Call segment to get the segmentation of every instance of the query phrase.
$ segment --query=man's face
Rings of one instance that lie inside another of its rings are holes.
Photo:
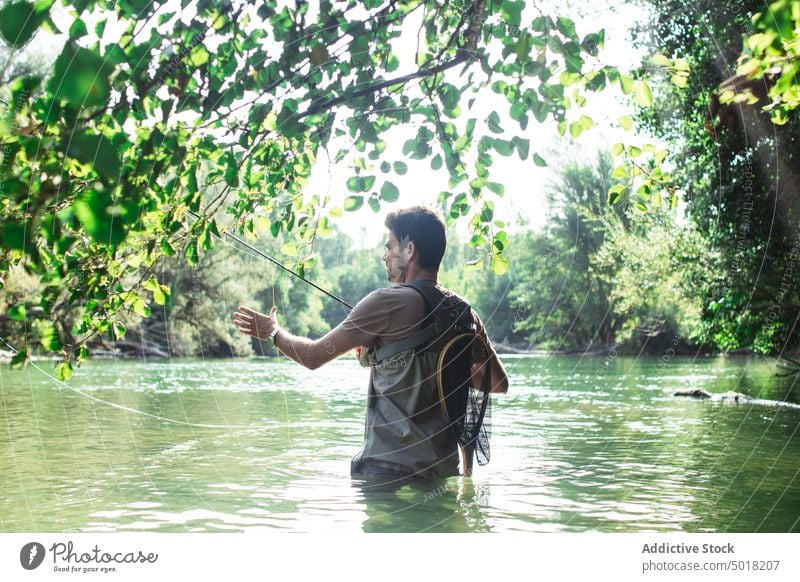
[[[401,283],[405,282],[405,276],[410,258],[409,245],[407,237],[403,242],[398,240],[393,232],[389,231],[388,239],[385,245],[386,250],[383,258],[387,271],[387,278],[390,282],[397,283]]]

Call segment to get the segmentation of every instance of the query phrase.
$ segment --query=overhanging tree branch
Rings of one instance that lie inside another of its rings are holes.
[[[369,85],[361,89],[332,98],[317,104],[313,104],[306,110],[295,118],[299,120],[310,115],[322,113],[346,101],[377,92],[394,85],[406,83],[415,79],[433,76],[467,61],[477,53],[477,45],[485,17],[486,0],[479,0],[475,2],[470,23],[465,33],[465,43],[457,49],[456,56],[451,60],[429,67],[421,69],[417,72]]]

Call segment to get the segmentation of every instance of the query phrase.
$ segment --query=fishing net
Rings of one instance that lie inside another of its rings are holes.
[[[491,399],[489,395],[485,395],[477,390],[471,390],[470,395],[470,400],[464,424],[464,432],[462,436],[465,444],[472,442],[478,464],[483,466],[489,463],[490,459],[491,413]]]
[[[488,348],[485,341],[474,333],[466,333],[456,337],[444,347],[440,357],[440,387],[446,411],[458,441],[468,456],[467,465],[471,464],[473,453],[479,465],[486,465],[490,459],[490,382]]]

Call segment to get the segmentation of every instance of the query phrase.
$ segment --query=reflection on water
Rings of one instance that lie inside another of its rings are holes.
[[[726,358],[660,360],[637,358],[600,359],[511,357],[506,359],[513,388],[493,402],[493,460],[471,479],[453,478],[404,484],[352,481],[348,461],[362,443],[367,372],[351,360],[339,361],[312,373],[291,364],[262,361],[91,362],[76,371],[67,388],[35,369],[0,372],[0,531],[239,531],[259,528],[292,531],[446,532],[559,531],[800,531],[800,410],[794,378],[774,379],[770,361]],[[729,404],[672,397],[673,390],[691,386],[715,392],[734,390],[756,398],[790,404]]]

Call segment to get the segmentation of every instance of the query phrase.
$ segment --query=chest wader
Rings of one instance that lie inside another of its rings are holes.
[[[371,370],[368,394],[364,446],[351,461],[351,475],[382,473],[426,478],[459,475],[459,461],[462,474],[470,474],[483,418],[489,399],[489,373],[485,373],[480,392],[470,389],[472,363],[485,364],[488,360],[488,345],[476,334],[469,304],[454,294],[440,289],[431,281],[416,280],[404,285],[413,288],[421,294],[425,302],[426,314],[420,331],[409,337],[368,352],[365,357]],[[488,438],[479,448],[479,464],[488,462]]]

